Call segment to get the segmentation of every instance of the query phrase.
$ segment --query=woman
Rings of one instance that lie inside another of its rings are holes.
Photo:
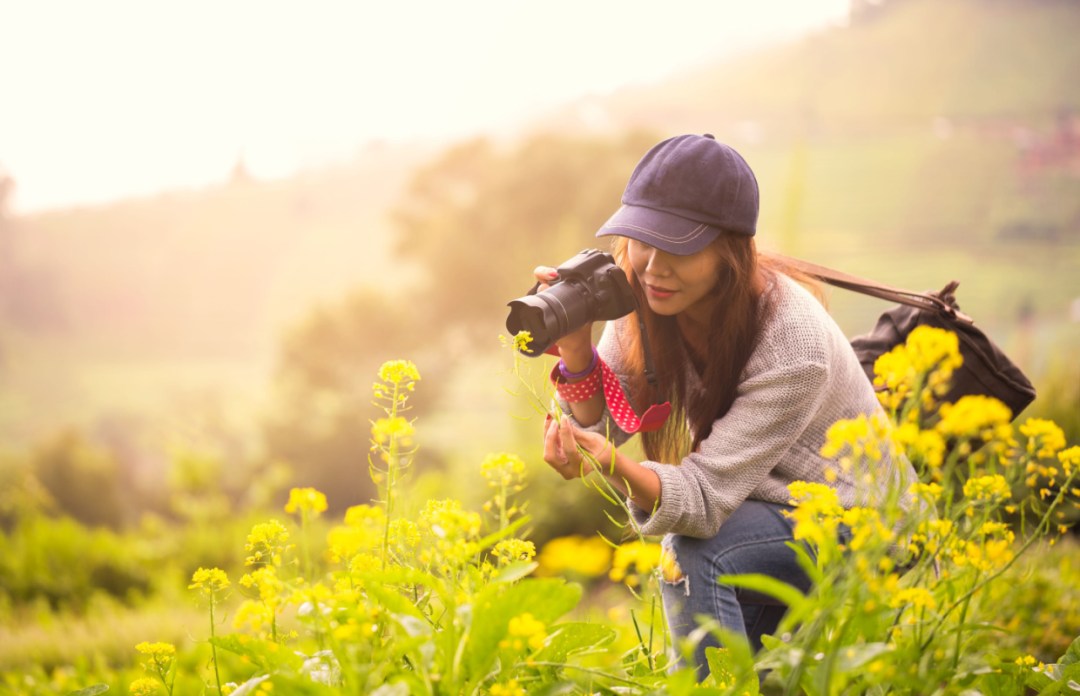
[[[767,597],[717,583],[722,574],[763,573],[806,590],[810,583],[787,544],[792,541],[788,485],[797,479],[834,485],[846,506],[857,503],[854,477],[837,471],[819,454],[827,430],[834,422],[880,411],[877,399],[845,336],[819,302],[776,261],[756,252],[754,241],[758,212],[758,187],[753,172],[740,155],[711,136],[684,135],[663,141],[647,153],[631,175],[619,209],[596,236],[615,236],[613,256],[626,273],[639,302],[637,312],[607,325],[595,350],[588,325],[556,342],[561,359],[554,374],[565,418],[545,423],[545,460],[567,480],[589,471],[577,446],[605,465],[603,474],[627,496],[644,535],[664,535],[664,549],[674,557],[676,575],[663,584],[664,602],[673,636],[684,639],[697,627],[696,614],[712,615],[726,629],[744,634],[756,650],[762,635],[774,632],[786,608]],[[672,413],[657,430],[636,415],[644,405],[670,402]],[[640,429],[646,460],[639,463],[615,448]],[[694,649],[700,675],[708,673],[703,651],[717,640],[709,634]],[[553,268],[539,267],[535,273],[543,288],[557,277]],[[646,380],[644,366],[648,355],[655,364],[655,387]],[[883,482],[895,480],[889,461],[876,476]],[[643,350],[643,332],[651,350]]]

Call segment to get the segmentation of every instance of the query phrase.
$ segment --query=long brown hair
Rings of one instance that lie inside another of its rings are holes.
[[[631,369],[630,388],[633,402],[643,405],[666,401],[672,403],[672,413],[664,427],[657,431],[642,434],[642,444],[647,458],[675,464],[688,453],[694,451],[711,432],[714,422],[728,412],[734,401],[742,372],[757,344],[763,326],[771,310],[766,289],[779,272],[792,275],[801,281],[805,280],[778,260],[757,251],[752,237],[723,232],[703,253],[714,253],[720,261],[715,290],[717,301],[705,336],[700,336],[707,348],[707,355],[695,356],[675,317],[656,314],[649,307],[645,294],[629,260],[627,237],[614,237],[613,256],[627,276],[637,298],[639,315],[644,322],[655,367],[655,388],[646,382],[640,329],[636,320],[629,323],[627,354]],[[698,371],[702,388],[690,391],[686,375],[691,366]]]

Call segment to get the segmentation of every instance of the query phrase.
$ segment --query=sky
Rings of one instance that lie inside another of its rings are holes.
[[[369,142],[452,139],[503,129],[576,98],[608,93],[624,85],[650,82],[759,43],[780,41],[844,20],[850,0],[543,0],[314,0],[292,2],[267,0],[0,0],[0,170],[16,179],[12,210],[24,213],[208,185],[224,179],[240,156],[255,177],[270,178],[348,158]]]

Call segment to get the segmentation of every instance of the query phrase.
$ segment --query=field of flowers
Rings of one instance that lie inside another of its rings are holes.
[[[130,668],[117,669],[89,664],[4,674],[0,689],[27,694],[323,694],[714,694],[1046,694],[1080,692],[1080,609],[1076,549],[1070,532],[1080,506],[1080,446],[1069,446],[1059,426],[1039,418],[1015,423],[1003,404],[979,395],[939,406],[937,399],[960,360],[955,335],[922,327],[877,364],[889,419],[858,419],[834,424],[823,452],[836,462],[831,474],[853,476],[870,488],[875,462],[888,450],[905,452],[920,475],[870,505],[844,510],[828,486],[799,483],[791,486],[797,554],[815,584],[809,595],[764,576],[723,577],[717,580],[776,596],[791,608],[778,632],[757,655],[741,640],[704,621],[701,631],[719,631],[725,648],[709,652],[711,675],[702,683],[679,661],[693,646],[671,644],[658,595],[666,565],[657,540],[641,536],[628,515],[614,521],[624,530],[620,539],[565,537],[537,549],[526,536],[526,463],[512,453],[492,453],[479,465],[488,498],[478,510],[453,499],[429,499],[416,516],[402,513],[401,498],[413,459],[416,422],[409,418],[409,399],[421,381],[411,361],[389,361],[380,369],[373,393],[385,412],[371,427],[370,474],[379,487],[380,500],[349,508],[342,519],[326,520],[326,496],[313,488],[294,488],[281,515],[254,524],[236,553],[245,571],[234,578],[221,568],[199,568],[187,582],[187,601],[201,612],[180,644],[150,634],[130,645]],[[582,480],[608,502],[623,503],[595,473]],[[520,380],[527,399],[540,410],[549,409],[551,398]]]

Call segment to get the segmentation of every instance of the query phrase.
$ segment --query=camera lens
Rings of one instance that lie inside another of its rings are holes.
[[[574,282],[563,282],[552,286],[547,291],[513,300],[509,304],[511,309],[506,324],[508,331],[515,334],[523,330],[529,331],[532,337],[529,347],[531,354],[540,354],[558,339],[585,325],[590,319],[590,297],[583,287]]]

